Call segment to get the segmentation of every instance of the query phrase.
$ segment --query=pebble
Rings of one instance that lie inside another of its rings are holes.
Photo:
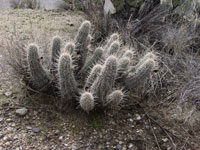
[[[0,150],[3,150],[4,148],[0,146]]]
[[[32,130],[32,127],[28,126],[26,126],[27,131],[28,130]]]
[[[77,150],[78,148],[74,145],[72,145],[72,150]]]
[[[15,113],[17,113],[15,114],[21,117],[25,116],[27,114],[28,110],[27,108],[19,108],[21,109],[17,109]]]
[[[116,150],[122,150],[122,146],[118,144],[116,147]]]
[[[129,144],[129,149],[130,149],[134,146],[131,142],[131,144]]]
[[[132,124],[134,120],[131,118],[129,120]]]
[[[59,135],[60,133],[59,129],[58,131],[57,129],[55,132],[55,135]]]
[[[0,134],[0,139],[4,137],[4,135],[2,134]]]
[[[12,92],[6,92],[4,94],[6,97],[10,97],[12,94]]]
[[[33,128],[33,132],[35,133],[39,133],[40,131],[40,129],[38,128]]]
[[[3,137],[3,141],[9,141],[10,140],[9,137],[5,136]]]
[[[136,120],[138,121],[142,119],[140,115],[138,114],[136,114]]]
[[[2,122],[3,121],[3,117],[0,117],[0,122]]]

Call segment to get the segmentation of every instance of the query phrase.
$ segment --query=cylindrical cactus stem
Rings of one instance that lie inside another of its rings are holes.
[[[86,46],[89,46],[92,40],[92,36],[90,35],[88,35],[86,43]]]
[[[87,78],[84,88],[86,90],[90,88],[99,75],[102,69],[102,65],[98,64],[94,66],[91,71],[88,77]]]
[[[106,55],[107,56],[118,54],[117,53],[120,47],[120,45],[119,41],[114,41],[108,49],[108,51]]]
[[[80,101],[80,107],[85,111],[88,113],[93,110],[95,106],[95,102],[94,99],[93,94],[88,92],[85,92],[82,94],[81,95],[79,103]]]
[[[125,57],[124,57],[120,59],[118,65],[118,72],[120,73],[124,73],[128,71],[129,66],[130,62],[129,58]]]
[[[47,72],[45,70],[40,63],[40,59],[38,53],[38,49],[37,45],[33,44],[31,44],[28,49],[28,57],[27,55],[28,61],[28,65],[30,72],[32,78],[37,87],[38,88],[42,90],[44,89],[45,91],[45,87],[49,87],[47,86],[49,85],[51,81],[49,76]]]
[[[110,94],[108,95],[106,101],[106,105],[108,105],[112,108],[117,108],[119,105],[120,104],[122,103],[124,96],[124,92],[123,94],[122,90],[116,90],[114,91]]]
[[[149,52],[147,53],[142,57],[144,58],[141,58],[136,66],[136,68],[140,66],[148,59],[153,59],[154,61],[158,58],[157,57],[153,52]]]
[[[56,69],[57,65],[57,61],[59,58],[61,50],[61,38],[57,36],[53,38],[52,46],[51,53],[51,58],[52,68],[51,68],[54,72]]]
[[[102,70],[100,74],[91,87],[90,91],[96,95],[100,103],[104,104],[106,100],[107,95],[111,92],[114,85],[117,74],[117,59],[116,57],[112,55],[107,58],[103,66]]]
[[[142,63],[144,64],[142,64],[135,69],[135,72],[129,72],[126,78],[125,79],[125,86],[131,90],[137,89],[141,84],[141,83],[145,82],[145,80],[149,78],[151,73],[153,70],[155,66],[155,62],[154,60],[149,58],[148,60],[147,58],[147,60]]]
[[[68,54],[72,54],[74,52],[75,48],[75,44],[72,42],[70,42],[66,44],[65,47],[65,52],[70,53]]]
[[[73,70],[72,63],[71,55],[67,53],[64,53],[60,56],[58,66],[58,71],[59,79],[60,89],[62,100],[62,101],[65,105],[66,103],[70,104],[72,103],[74,98],[78,95],[78,89],[77,84],[75,78],[73,74]]]
[[[92,67],[93,66],[101,60],[102,58],[103,53],[103,49],[100,47],[101,48],[97,48],[92,56],[85,64],[82,68],[80,72],[79,73],[84,80],[85,78],[89,72],[88,72]]]
[[[132,60],[134,55],[134,52],[130,50],[126,50],[128,51],[125,51],[124,55],[121,57],[125,57],[130,59],[128,60]]]
[[[90,41],[88,37],[90,31],[91,25],[92,24],[88,21],[84,21],[78,31],[78,33],[75,40],[75,49],[76,63],[77,67],[78,65],[77,70],[79,70],[83,66],[87,58],[88,48],[88,41]]]
[[[117,33],[115,33],[111,35],[107,42],[106,46],[104,47],[105,51],[105,54],[108,52],[109,48],[114,41],[118,41],[119,39],[119,34]]]

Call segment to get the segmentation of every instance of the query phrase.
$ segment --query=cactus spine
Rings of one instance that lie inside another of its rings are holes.
[[[53,39],[52,48],[51,55],[52,69],[55,70],[57,62],[57,61],[59,58],[60,53],[61,49],[61,38],[59,37],[54,37]]]
[[[88,60],[83,67],[80,72],[81,75],[83,79],[84,79],[86,75],[87,75],[90,68],[92,68],[93,65],[99,62],[102,58],[103,53],[103,49],[101,48],[97,48],[91,58],[91,59]]]
[[[136,67],[136,71],[134,72],[129,72],[127,78],[126,76],[125,83],[126,87],[132,90],[135,89],[150,76],[150,74],[154,68],[155,66],[155,62],[154,60],[149,58],[145,61],[141,65]]]
[[[71,43],[67,43],[65,46],[65,52],[70,53],[68,54],[72,54],[74,51],[75,47],[74,43],[70,42]]]
[[[118,54],[117,53],[120,47],[120,45],[119,41],[114,41],[111,45],[108,50],[107,56]]]
[[[118,41],[119,39],[119,34],[115,33],[113,34],[112,34],[108,40],[108,41],[104,49],[105,49],[105,53],[107,53],[109,48],[114,41]]]
[[[95,103],[94,99],[93,94],[88,92],[85,92],[81,95],[80,100],[80,105],[82,109],[88,113],[94,109]]]
[[[74,77],[72,69],[72,62],[71,55],[67,53],[63,53],[59,59],[58,70],[59,75],[59,79],[61,95],[64,104],[66,102],[72,101],[75,96],[78,95],[78,89],[77,84]]]
[[[82,67],[84,64],[86,60],[88,51],[88,47],[87,47],[89,43],[88,44],[90,38],[89,37],[88,39],[91,26],[91,23],[88,21],[84,21],[79,29],[78,33],[75,40],[75,50],[77,58],[76,63],[78,67],[77,69],[83,68]]]
[[[28,49],[28,65],[30,72],[32,78],[36,84],[38,88],[42,89],[46,87],[47,87],[51,80],[50,79],[47,73],[44,69],[40,63],[40,59],[38,53],[38,48],[35,44],[31,44]]]
[[[118,66],[118,70],[120,73],[125,72],[129,71],[128,70],[128,69],[130,62],[129,58],[125,57],[123,59],[122,57],[119,61]]]
[[[86,81],[84,89],[85,89],[85,90],[90,88],[95,80],[96,80],[100,73],[102,69],[102,65],[98,64],[94,66],[91,71]]]
[[[103,104],[106,100],[107,95],[110,93],[114,85],[117,73],[117,58],[114,56],[109,56],[106,60],[104,65],[103,66],[102,70],[98,78],[96,79],[91,88],[91,92],[94,93],[95,93],[99,100],[99,102]]]
[[[106,100],[106,104],[109,105],[114,108],[118,108],[116,107],[119,106],[120,103],[122,103],[124,95],[125,94],[121,91],[123,90],[116,90],[114,91],[110,94],[108,96]]]

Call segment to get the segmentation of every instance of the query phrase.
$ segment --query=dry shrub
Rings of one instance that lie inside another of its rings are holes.
[[[24,9],[39,9],[40,7],[40,1],[38,0],[11,0],[9,1],[11,8],[15,9],[19,8],[20,9],[26,8]]]

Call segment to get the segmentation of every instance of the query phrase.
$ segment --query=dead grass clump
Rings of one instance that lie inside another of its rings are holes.
[[[39,9],[40,7],[40,1],[38,0],[11,0],[9,1],[11,8],[15,9],[19,8],[17,9]]]

